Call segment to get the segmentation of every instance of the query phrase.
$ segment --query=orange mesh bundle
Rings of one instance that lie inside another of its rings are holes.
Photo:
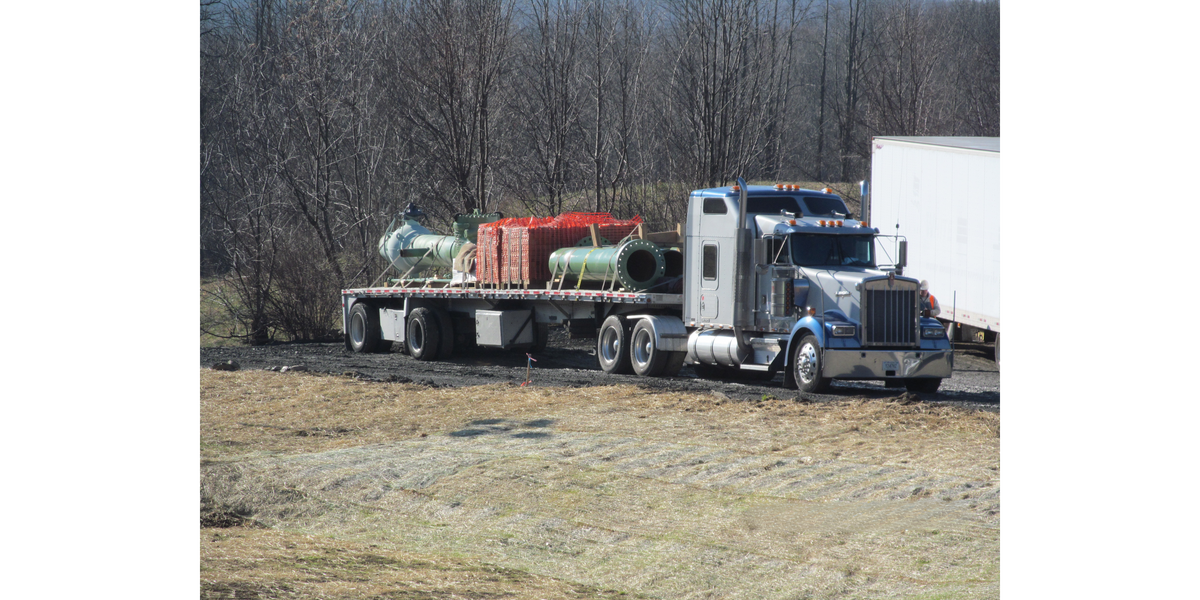
[[[552,250],[545,250],[548,235],[532,233],[552,223],[554,218],[529,217],[510,219],[499,227],[504,231],[501,249],[499,283],[515,285],[527,285],[546,281],[548,277],[546,264]]]
[[[478,232],[477,263],[477,277],[481,283],[495,285],[539,285],[551,280],[548,263],[550,254],[559,248],[572,247],[589,236],[589,225],[598,225],[600,235],[613,244],[630,234],[642,221],[638,215],[628,220],[618,220],[608,213],[590,213],[572,212],[553,217],[506,218],[495,222],[480,225]]]
[[[477,270],[476,275],[479,283],[495,285],[499,283],[498,278],[499,273],[497,267],[499,263],[500,241],[503,231],[494,223],[487,223],[479,226],[477,238]]]

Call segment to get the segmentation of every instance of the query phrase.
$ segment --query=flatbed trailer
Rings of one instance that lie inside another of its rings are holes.
[[[678,348],[677,353],[669,353],[672,360],[655,374],[677,374],[686,353],[686,341],[682,327],[672,327],[672,323],[678,323],[683,304],[682,294],[596,290],[455,288],[448,287],[379,287],[342,290],[343,332],[348,348],[358,351],[386,351],[398,342],[410,354],[423,361],[449,357],[456,347],[485,346],[541,351],[546,348],[549,326],[566,325],[588,337],[594,337],[604,321],[613,316],[623,319],[638,315],[650,318],[656,327],[650,333],[658,344]],[[612,354],[619,355],[627,340],[613,340]],[[673,334],[679,338],[674,345],[662,338]],[[378,339],[368,334],[370,330],[378,332]],[[452,336],[442,335],[443,331],[454,331]]]

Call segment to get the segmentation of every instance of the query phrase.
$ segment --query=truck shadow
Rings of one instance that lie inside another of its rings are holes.
[[[552,437],[548,431],[539,431],[539,429],[550,429],[556,421],[552,419],[536,419],[523,422],[505,419],[480,419],[469,422],[464,428],[448,433],[452,437],[475,437],[489,435],[498,435],[521,439],[544,439]]]

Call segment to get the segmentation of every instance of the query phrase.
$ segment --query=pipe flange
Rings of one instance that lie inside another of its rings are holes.
[[[639,239],[633,239],[619,245],[616,257],[616,274],[618,283],[629,290],[638,291],[651,287],[665,272],[666,262],[661,248],[656,244],[647,240]],[[649,259],[643,259],[633,266],[637,273],[637,278],[631,271],[629,262],[638,252],[647,252],[654,261],[653,271],[651,273]]]

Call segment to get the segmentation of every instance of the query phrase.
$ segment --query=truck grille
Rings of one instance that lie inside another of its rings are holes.
[[[897,279],[890,283],[886,277],[862,282],[862,319],[864,344],[868,346],[919,346],[919,309],[918,283],[910,281]]]

